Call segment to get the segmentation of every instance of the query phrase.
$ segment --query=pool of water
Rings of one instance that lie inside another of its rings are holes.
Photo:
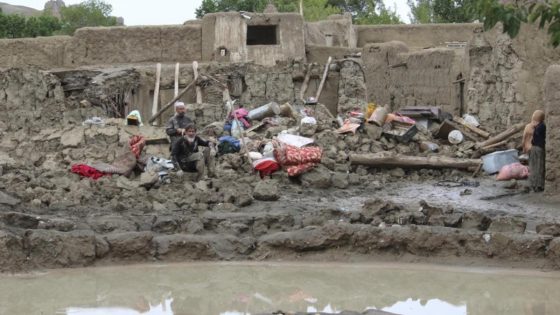
[[[314,311],[336,312],[347,310],[363,311],[367,309],[378,309],[404,315],[465,315],[514,314],[535,315],[558,314],[560,309],[560,272],[443,267],[439,266],[392,264],[258,263],[195,263],[189,264],[143,265],[56,270],[46,272],[16,275],[0,275],[0,314],[13,315],[50,314],[95,315],[163,314],[230,315],[253,314],[277,311]]]

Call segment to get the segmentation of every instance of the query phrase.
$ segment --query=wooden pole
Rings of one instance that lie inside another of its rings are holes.
[[[196,88],[196,103],[198,104],[202,104],[202,96],[201,87],[197,85]],[[197,61],[193,61],[192,68],[193,66],[194,80],[197,81],[198,79],[198,65]]]
[[[174,94],[175,98],[178,94],[179,92],[179,77],[180,63],[176,63],[175,71],[174,90]]]
[[[300,15],[304,16],[302,15],[304,15],[303,10],[303,0],[301,0],[299,1],[299,5]]]
[[[323,76],[318,89],[317,92],[315,99],[316,97],[317,103],[319,100],[319,98],[323,88],[326,78],[328,74],[329,67],[333,57],[329,56],[327,63],[324,70]]]
[[[525,125],[524,123],[519,123],[515,125],[514,125],[503,132],[482,142],[480,142],[476,144],[476,148],[479,149],[477,148],[487,147],[491,145],[507,139],[524,129]]]
[[[196,81],[192,81],[187,87],[181,91],[180,91],[178,95],[176,96],[159,110],[158,112],[149,119],[149,123],[151,123],[156,119],[166,110],[171,106],[181,97],[190,89],[195,85]]]
[[[489,146],[479,148],[479,152],[483,155],[497,151],[500,147],[504,146],[509,142],[506,140],[504,140],[497,143],[489,145]]]
[[[462,118],[456,116],[452,119],[456,122],[460,124],[471,131],[477,134],[486,139],[488,139],[490,135],[489,133],[483,130],[469,124],[465,122]]]
[[[156,79],[154,91],[153,102],[152,111],[152,115],[156,114],[158,110],[159,98],[160,76],[161,76],[161,64],[157,62],[156,69]],[[154,121],[150,120],[150,124]]]
[[[300,92],[300,100],[304,102],[305,102],[305,93],[307,89],[310,78],[312,66],[312,64],[308,64],[306,73]]]
[[[437,169],[442,168],[447,168],[466,169],[479,166],[482,162],[480,159],[458,159],[440,156],[431,156],[427,157],[409,156],[394,154],[387,152],[379,152],[381,153],[367,154],[350,154],[350,160],[352,165],[365,165],[375,167],[390,167],[413,168],[433,168]]]

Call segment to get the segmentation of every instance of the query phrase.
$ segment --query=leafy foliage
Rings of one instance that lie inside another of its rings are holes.
[[[71,35],[78,28],[90,26],[112,26],[117,25],[117,18],[110,16],[112,9],[111,5],[100,0],[88,0],[82,3],[61,8],[62,28],[63,33]]]
[[[412,24],[418,24],[435,23],[435,19],[433,9],[433,0],[408,0],[407,3],[409,7],[411,12],[409,15],[410,20]]]
[[[42,15],[38,17],[32,17],[26,18],[23,16],[15,14],[3,14],[0,10],[0,38],[20,38],[25,37],[48,36],[52,35],[57,31],[61,29],[61,23],[57,18],[46,15]]]
[[[484,28],[487,30],[493,28],[499,21],[503,26],[503,31],[507,33],[512,38],[518,35],[520,28],[523,23],[534,23],[538,21],[538,27],[542,29],[546,28],[551,40],[551,44],[555,47],[560,45],[560,0],[541,0],[521,2],[499,2],[496,0],[476,0],[469,9],[482,16],[484,21]]]
[[[387,24],[402,23],[399,18],[395,10],[387,9],[381,0],[303,0],[303,6],[304,18],[308,21],[314,21],[324,19],[330,15],[345,12],[350,12],[356,24]],[[268,3],[268,0],[203,0],[201,6],[196,9],[196,15],[199,19],[207,13],[234,11],[262,12]],[[295,12],[299,11],[299,0],[273,0],[272,2],[277,8],[279,12]]]
[[[474,11],[470,10],[473,0],[408,0],[408,4],[411,10],[411,14],[410,18],[412,23],[463,23],[472,22],[479,19],[479,15]]]

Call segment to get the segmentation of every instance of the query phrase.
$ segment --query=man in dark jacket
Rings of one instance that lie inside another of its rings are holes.
[[[190,118],[186,116],[186,107],[184,103],[179,101],[174,104],[175,111],[175,115],[171,117],[168,121],[166,125],[166,132],[168,136],[169,134],[171,144],[169,149],[172,151],[173,146],[176,141],[185,133],[185,128],[189,125],[193,124],[193,122]]]
[[[209,141],[205,141],[196,134],[196,128],[193,124],[186,126],[184,135],[177,140],[173,147],[172,153],[173,159],[184,172],[197,172],[197,181],[203,178],[206,167],[208,170],[208,176],[214,176],[215,165],[214,164],[214,157],[209,147],[214,145]],[[202,146],[206,148],[198,148]]]

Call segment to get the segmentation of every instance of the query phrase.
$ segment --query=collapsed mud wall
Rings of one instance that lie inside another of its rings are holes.
[[[462,42],[467,41],[472,37],[472,33],[474,29],[481,26],[481,24],[473,23],[468,23],[464,24],[425,24],[393,25],[358,25],[354,26],[358,37],[357,46],[362,48],[369,43],[381,43],[393,41],[401,41],[413,49],[417,49],[446,46],[446,42]]]
[[[503,34],[500,26],[488,32],[477,30],[468,48],[470,72],[468,76],[465,94],[466,107],[468,112],[478,115],[482,123],[491,131],[496,131],[504,128],[504,126],[522,121],[529,121],[532,112],[537,109],[543,108],[543,97],[542,90],[544,74],[549,65],[560,61],[560,50],[550,47],[548,34],[532,25],[523,25],[519,35],[513,40],[507,34]]]
[[[560,193],[560,135],[556,130],[560,123],[560,65],[552,65],[547,69],[544,80],[544,88],[545,108],[547,129],[546,175],[546,181],[545,189],[547,193],[556,194]]]
[[[406,106],[439,106],[444,110],[454,114],[459,114],[461,110],[461,104],[458,94],[457,86],[454,82],[463,71],[463,56],[461,50],[442,48],[436,48],[410,52],[406,43],[393,41],[379,44],[369,44],[364,47],[362,55],[366,72],[367,81],[366,81],[369,100],[382,105],[389,105],[393,110]]]

